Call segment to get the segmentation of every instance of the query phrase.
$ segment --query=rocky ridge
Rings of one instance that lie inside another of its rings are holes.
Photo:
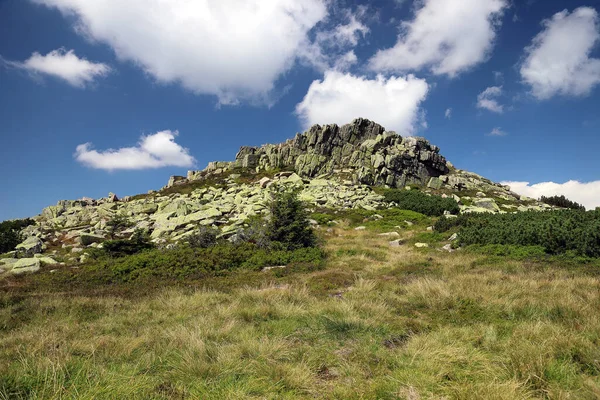
[[[427,191],[445,196],[453,196],[461,206],[461,212],[508,212],[542,209],[548,206],[511,192],[509,188],[495,183],[473,173],[456,169],[439,153],[439,149],[422,138],[402,137],[368,120],[358,119],[347,125],[316,125],[282,144],[257,147],[242,147],[233,162],[212,162],[204,171],[189,171],[187,177],[171,177],[167,186],[160,191],[121,200],[111,193],[106,199],[63,200],[46,208],[34,218],[35,224],[24,229],[22,233],[26,239],[9,257],[0,259],[0,272],[20,273],[40,269],[40,263],[57,263],[45,254],[68,253],[70,259],[86,260],[85,247],[101,247],[101,242],[109,237],[108,222],[116,216],[126,216],[133,225],[119,233],[124,238],[138,229],[149,230],[153,242],[166,244],[184,239],[200,226],[212,226],[219,229],[223,237],[232,237],[252,216],[265,214],[273,192],[283,187],[294,187],[311,207],[340,210],[356,208],[371,210],[389,206],[373,186],[404,188],[417,185]]]

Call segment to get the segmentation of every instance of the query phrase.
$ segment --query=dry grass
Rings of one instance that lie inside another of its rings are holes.
[[[483,256],[458,252],[450,254],[433,249],[419,250],[407,245],[395,248],[387,246],[387,239],[368,231],[336,229],[327,235],[326,248],[330,255],[327,270],[279,278],[273,274],[259,284],[233,288],[225,292],[205,289],[164,288],[149,296],[128,298],[117,296],[90,297],[82,295],[5,296],[0,315],[0,398],[100,398],[307,399],[594,399],[600,397],[600,286],[597,278],[585,272],[554,265],[541,266],[514,260],[487,262]]]

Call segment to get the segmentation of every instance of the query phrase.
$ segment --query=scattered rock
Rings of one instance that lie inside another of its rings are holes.
[[[264,178],[260,179],[259,184],[261,188],[266,188],[272,181],[271,179],[267,177],[262,177]]]
[[[452,241],[454,241],[458,239],[458,235],[459,234],[455,233],[447,240]]]
[[[429,244],[425,243],[415,243],[415,247],[420,248],[425,248],[429,247]]]
[[[44,245],[41,239],[37,237],[30,237],[20,244],[16,246],[17,253],[21,256],[27,257],[31,257],[35,254],[42,253]]]
[[[442,250],[449,252],[453,252],[455,250],[453,249],[451,244],[447,244],[442,247]]]
[[[21,258],[17,262],[13,264],[13,268],[9,272],[12,274],[16,275],[28,272],[37,272],[40,268],[40,259],[36,258]]]
[[[398,237],[401,235],[397,232],[389,232],[385,233],[382,233],[377,236],[394,237]]]
[[[482,198],[474,201],[474,206],[477,207],[482,208],[495,213],[500,211],[500,209],[496,203],[494,199],[488,198]]]
[[[285,265],[281,265],[283,266],[271,266],[262,268],[262,272],[271,271],[269,270],[278,269],[283,269],[288,267]]]
[[[392,247],[400,247],[403,243],[404,242],[400,239],[396,239],[398,240],[390,241],[389,244]]]
[[[357,227],[353,230],[357,231],[361,231],[366,230],[366,227],[364,226],[361,226]]]
[[[415,224],[410,221],[405,220],[404,222],[405,222],[407,226],[412,226]]]
[[[99,243],[105,240],[104,236],[99,235],[91,234],[84,233],[79,236],[79,240],[82,246],[88,246],[94,243]]]

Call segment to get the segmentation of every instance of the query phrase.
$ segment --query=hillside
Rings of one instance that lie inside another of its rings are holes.
[[[600,210],[588,211],[562,197],[553,200],[569,209],[553,207],[520,196],[480,176],[454,168],[433,145],[420,138],[403,138],[361,118],[346,126],[316,126],[283,144],[241,148],[234,161],[211,163],[204,171],[190,171],[187,177],[172,177],[164,188],[128,198],[64,200],[31,219],[0,223],[0,243],[7,251],[0,256],[0,398],[255,399],[594,399],[600,397],[600,338],[598,277],[600,269]]]
[[[221,237],[230,238],[254,216],[264,214],[273,192],[282,187],[293,187],[300,191],[300,199],[307,202],[313,209],[340,210],[356,209],[367,210],[385,209],[390,205],[381,194],[384,187],[414,189],[455,199],[463,213],[495,213],[547,209],[547,205],[512,193],[508,188],[473,173],[457,169],[440,154],[440,149],[422,138],[402,137],[371,121],[356,118],[352,123],[340,127],[336,125],[315,126],[284,143],[259,147],[242,147],[232,162],[211,162],[204,171],[189,171],[186,177],[173,176],[162,190],[120,199],[112,193],[106,198],[94,199],[65,200],[44,209],[40,215],[33,217],[35,223],[22,231],[24,241],[19,257],[12,255],[0,261],[4,263],[0,268],[11,274],[37,270],[41,264],[34,256],[44,255],[43,263],[86,261],[85,249],[95,247],[116,234],[120,237],[129,237],[138,229],[147,230],[154,242],[161,245],[185,240],[200,225],[218,228]],[[116,231],[108,222],[120,216],[128,219],[129,224]]]

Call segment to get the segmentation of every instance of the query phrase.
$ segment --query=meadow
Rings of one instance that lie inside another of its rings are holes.
[[[364,230],[355,230],[356,222],[348,221],[318,230],[326,256],[324,264],[314,268],[239,269],[229,274],[172,280],[161,277],[153,280],[91,284],[85,280],[52,278],[67,272],[43,270],[39,275],[0,278],[0,398],[5,399],[188,399],[559,399],[595,399],[600,397],[600,263],[594,259],[561,257],[500,247],[472,247],[448,253],[439,249],[451,234],[426,231],[432,219],[416,217],[414,227],[397,227],[401,245],[392,248],[387,242],[397,238],[379,235],[389,228],[390,222],[367,222]],[[430,248],[415,249],[416,241],[430,243]]]

